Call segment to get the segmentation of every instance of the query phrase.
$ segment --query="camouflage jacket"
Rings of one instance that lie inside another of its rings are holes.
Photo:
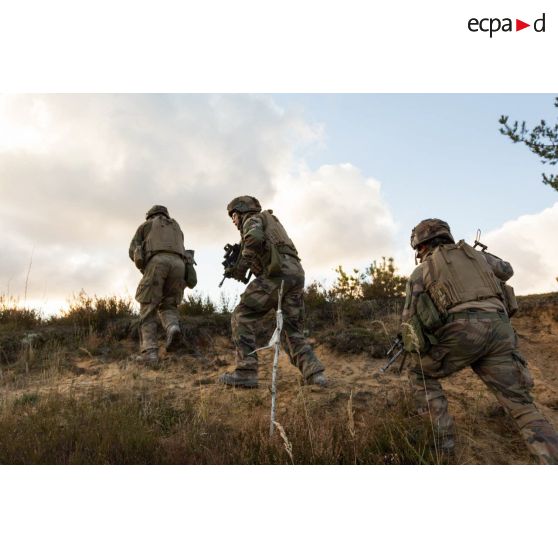
[[[409,323],[411,319],[416,313],[417,303],[419,295],[426,292],[423,278],[424,274],[423,270],[426,260],[431,256],[432,251],[425,256],[425,260],[415,268],[408,280],[406,288],[406,296],[402,318],[403,323]],[[487,252],[478,252],[483,255],[496,277],[502,281],[506,281],[513,276],[513,268],[509,263]],[[505,306],[501,300],[497,298],[491,298],[481,301],[471,301],[460,304],[450,309],[449,313],[459,312],[469,308],[475,308],[479,310],[492,311],[505,310]]]
[[[239,264],[240,269],[250,269],[255,276],[266,275],[272,258],[272,249],[267,240],[264,222],[264,217],[259,213],[248,213],[243,219],[241,226],[241,260]],[[294,273],[299,274],[304,274],[303,270],[298,257],[288,257],[283,257],[281,264],[281,273],[288,274]]]
[[[264,268],[263,262],[269,258],[268,253],[268,249],[266,245],[263,218],[257,213],[248,213],[243,217],[241,225],[241,259],[237,265],[242,271],[250,269],[255,276],[261,275]]]
[[[139,226],[130,244],[129,249],[129,256],[132,261],[134,260],[134,253],[137,247],[141,247],[151,228],[151,223],[149,219]]]

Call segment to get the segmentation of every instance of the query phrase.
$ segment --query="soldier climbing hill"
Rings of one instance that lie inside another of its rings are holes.
[[[178,223],[170,217],[166,206],[155,205],[146,213],[146,221],[139,227],[130,244],[129,255],[143,275],[136,292],[136,299],[140,304],[140,345],[141,353],[138,359],[147,364],[158,364],[157,323],[156,319],[157,313],[166,332],[166,349],[171,352],[181,345],[182,338],[177,307],[182,300],[186,284],[185,275],[189,253],[185,250],[183,233]]]
[[[228,385],[249,388],[258,386],[258,363],[256,353],[255,325],[271,310],[277,307],[280,284],[284,282],[282,306],[284,328],[281,342],[292,363],[302,371],[304,383],[325,386],[324,366],[317,358],[304,336],[304,311],[303,294],[305,277],[296,248],[283,227],[271,210],[262,211],[258,200],[250,196],[241,196],[232,200],[227,207],[228,214],[241,234],[240,257],[234,266],[225,271],[226,275],[244,282],[249,269],[257,278],[249,283],[232,315],[232,334],[236,349],[236,370],[220,376],[220,382]]]

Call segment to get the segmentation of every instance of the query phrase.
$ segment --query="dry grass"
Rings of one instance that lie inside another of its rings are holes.
[[[6,331],[12,329],[18,330],[36,327],[42,323],[43,319],[41,315],[37,310],[21,307],[18,299],[0,294],[0,331]]]
[[[202,387],[197,394],[193,394],[179,402],[141,389],[112,392],[99,390],[88,393],[86,397],[73,395],[26,393],[2,404],[0,416],[0,463],[20,464],[142,463],[179,464],[377,464],[432,463],[439,462],[429,449],[428,432],[422,421],[410,416],[403,406],[363,413],[352,410],[352,396],[344,405],[350,412],[337,414],[322,406],[311,406],[305,414],[301,397],[277,425],[277,433],[270,439],[268,414],[256,397],[243,411],[251,413],[241,426],[226,421],[225,417],[236,410],[233,399],[223,408],[223,400],[209,397]]]
[[[415,414],[408,387],[394,375],[382,375],[373,386],[363,382],[360,370],[351,370],[350,362],[367,362],[382,355],[399,326],[397,300],[336,303],[316,298],[309,309],[310,334],[316,342],[335,350],[335,355],[327,353],[333,364],[338,365],[341,384],[319,393],[289,384],[289,392],[281,392],[282,409],[278,415],[276,435],[269,437],[269,395],[266,390],[228,390],[214,384],[214,378],[230,361],[229,315],[203,311],[183,317],[182,327],[190,346],[170,364],[183,375],[169,380],[171,369],[151,375],[129,367],[125,362],[136,347],[137,331],[133,326],[135,316],[125,301],[84,297],[62,318],[49,321],[4,309],[0,330],[0,434],[0,463],[322,464],[531,463],[515,427],[480,385],[478,394],[447,385],[451,411],[456,417],[458,452],[452,459],[438,455],[431,422]],[[105,385],[96,379],[108,365],[116,365],[115,384]],[[60,390],[59,386],[73,386],[74,379],[84,379],[95,388]],[[260,336],[266,342],[270,333],[263,326]],[[183,381],[181,388],[171,382]],[[91,361],[91,369],[81,361]]]
[[[119,320],[129,320],[136,317],[132,300],[119,298],[115,296],[109,297],[92,297],[82,291],[71,300],[69,308],[58,318],[53,318],[50,322],[60,324],[71,324],[77,329],[86,329],[90,331],[103,332],[115,326]]]

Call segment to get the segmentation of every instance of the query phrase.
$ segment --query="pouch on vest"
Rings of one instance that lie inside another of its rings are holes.
[[[133,254],[133,260],[136,267],[137,267],[142,273],[145,267],[145,257],[143,247],[139,245],[135,247]]]
[[[445,324],[444,323],[436,306],[430,297],[427,293],[422,293],[418,296],[417,303],[417,315],[423,327],[428,332],[434,332]]]
[[[504,282],[501,283],[502,290],[504,297],[504,303],[508,316],[511,317],[517,313],[518,309],[518,303],[514,292],[514,288]]]
[[[278,250],[275,245],[271,244],[270,249],[270,262],[267,269],[267,274],[270,276],[277,276],[281,274],[281,256]]]
[[[184,279],[187,287],[193,289],[197,284],[197,274],[195,268],[196,263],[194,257],[194,250],[185,250],[185,275]]]
[[[294,244],[288,235],[280,222],[271,210],[265,210],[260,214],[263,219],[265,238],[270,250],[270,254],[269,263],[267,267],[267,274],[270,276],[276,276],[281,274],[281,254],[286,254],[299,260],[298,253]]]

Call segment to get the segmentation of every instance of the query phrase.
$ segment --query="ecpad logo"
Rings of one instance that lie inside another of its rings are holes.
[[[468,22],[468,29],[472,32],[489,32],[489,36],[491,39],[493,34],[499,31],[506,32],[512,32],[513,30],[512,18],[505,18],[501,19],[497,18],[484,18],[480,19],[472,18]],[[545,32],[545,13],[543,13],[541,17],[535,20],[532,26],[535,32]],[[520,31],[528,27],[532,25],[519,19],[515,19],[515,32]]]

